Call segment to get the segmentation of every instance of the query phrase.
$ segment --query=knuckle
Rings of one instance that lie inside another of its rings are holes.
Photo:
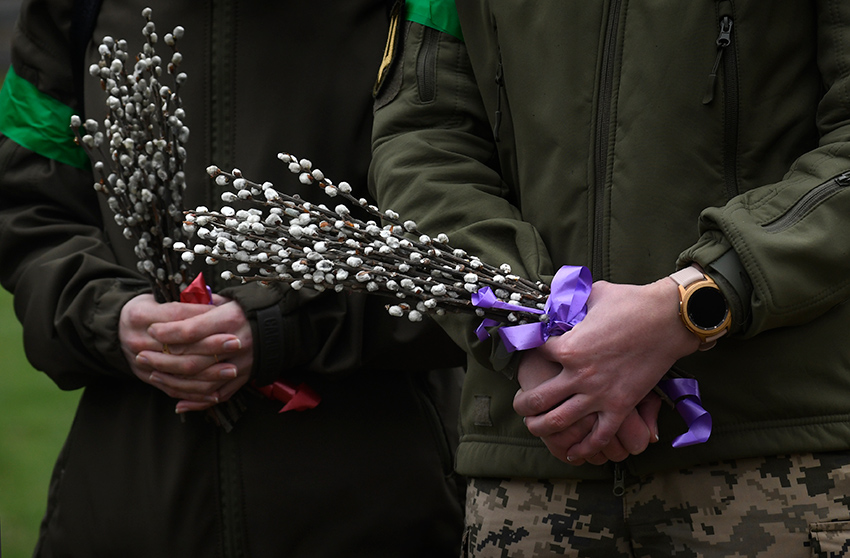
[[[136,355],[148,349],[148,344],[140,339],[131,339],[124,342],[127,349],[132,353]]]
[[[643,452],[648,447],[649,443],[648,436],[644,439],[636,440],[632,440],[628,448],[626,448],[631,455],[637,455]]]
[[[198,362],[194,359],[189,358],[181,360],[178,366],[179,373],[186,376],[193,376],[197,374],[202,369]]]
[[[611,453],[607,455],[607,459],[616,462],[621,462],[627,458],[631,454],[623,449],[622,451],[618,450]]]
[[[546,415],[546,419],[545,423],[548,428],[555,432],[559,432],[564,430],[570,426],[570,424],[562,412],[552,411]]]
[[[147,313],[141,305],[129,303],[122,308],[122,313],[127,322],[134,325],[146,323],[147,321]]]
[[[526,405],[533,414],[539,414],[546,410],[546,404],[542,394],[536,391],[532,391],[528,393],[526,400]]]

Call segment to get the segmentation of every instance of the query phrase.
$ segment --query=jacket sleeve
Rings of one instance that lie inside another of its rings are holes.
[[[516,199],[509,185],[501,178],[493,137],[463,41],[450,34],[412,21],[405,28],[403,45],[377,95],[373,139],[373,157],[370,172],[370,186],[381,208],[394,210],[403,217],[415,220],[420,230],[430,235],[447,234],[451,245],[462,246],[470,253],[493,265],[509,264],[513,273],[534,280],[550,278],[553,268],[549,255],[537,231],[522,219],[521,211],[511,200]],[[439,320],[453,338],[478,360],[502,370],[506,363],[500,343],[478,341],[474,334],[480,318],[452,315]]]
[[[433,369],[461,366],[465,360],[463,352],[432,319],[416,323],[390,316],[386,308],[387,298],[358,293],[354,294],[326,291],[321,293],[307,289],[296,291],[281,285],[262,286],[256,282],[224,289],[221,294],[237,301],[249,317],[255,342],[254,378],[261,385],[267,385],[278,378],[311,374],[342,376],[369,371],[405,370],[419,372]]]
[[[95,194],[89,173],[46,158],[20,146],[7,137],[0,137],[0,262],[0,278],[4,287],[14,293],[15,312],[23,325],[25,352],[34,367],[47,373],[63,389],[79,388],[98,375],[126,375],[130,371],[118,345],[117,332],[120,309],[127,300],[148,289],[147,283],[136,274],[116,262],[114,253],[103,237]]]
[[[705,209],[700,220],[701,239],[698,244],[681,255],[680,265],[693,260],[707,267],[728,250],[733,249],[752,285],[752,292],[744,306],[750,318],[741,334],[747,338],[768,329],[805,323],[846,301],[850,294],[850,193],[850,103],[850,5],[845,2],[825,0],[818,3],[818,66],[825,90],[817,111],[819,145],[799,157],[782,181],[756,188],[734,198],[723,207]]]
[[[9,97],[9,88],[15,83],[32,89],[35,101],[62,114],[76,110],[66,28],[56,22],[67,16],[59,2],[49,9],[37,2],[26,3],[14,35],[12,46],[12,70],[4,85],[3,134],[0,138],[0,262],[0,283],[14,294],[15,311],[23,325],[25,351],[34,367],[47,373],[62,389],[75,389],[102,375],[121,376],[130,374],[116,336],[119,312],[125,301],[148,289],[146,282],[132,270],[120,264],[103,234],[102,219],[90,171],[61,161],[61,154],[75,150],[67,121],[49,123],[34,140],[16,133],[26,128],[27,106],[9,109],[22,99]],[[39,154],[50,151],[56,159]],[[15,112],[24,119],[14,122]]]

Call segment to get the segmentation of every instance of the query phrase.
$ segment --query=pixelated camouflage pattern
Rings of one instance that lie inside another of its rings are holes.
[[[480,479],[469,480],[466,508],[465,556],[473,557],[528,558],[542,556],[630,556],[623,525],[623,500],[613,494],[612,483],[559,480],[555,481]]]
[[[614,496],[614,481],[501,479],[470,479],[467,493],[466,528],[463,556],[479,558],[501,557],[522,558],[561,556],[581,558],[655,557],[700,558],[756,557],[769,558],[850,557],[850,452],[737,460],[666,473],[658,473],[641,478],[626,475],[624,496]]]

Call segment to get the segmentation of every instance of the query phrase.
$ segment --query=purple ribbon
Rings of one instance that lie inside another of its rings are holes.
[[[498,300],[490,287],[482,287],[478,292],[471,294],[471,300],[474,306],[481,308],[493,308],[502,309],[510,311],[518,311],[539,314],[543,314],[545,310],[506,303]],[[484,341],[490,336],[486,328],[501,324],[500,322],[489,318],[482,321],[476,330],[476,334],[479,340]]]
[[[494,308],[543,314],[549,319],[538,322],[513,326],[504,326],[499,329],[500,336],[508,351],[525,350],[543,345],[550,337],[560,335],[569,331],[587,315],[586,303],[591,291],[592,279],[589,269],[583,266],[562,266],[552,280],[551,291],[543,311],[499,301],[488,286],[471,295],[473,306],[484,308]],[[673,401],[677,410],[688,426],[688,431],[674,440],[672,445],[676,448],[706,442],[710,435],[712,424],[711,415],[702,407],[696,379],[675,378],[660,381],[658,385]],[[494,319],[484,319],[475,331],[481,341],[490,337],[486,328],[501,324]]]
[[[688,426],[688,431],[674,439],[672,446],[678,448],[705,442],[709,439],[712,426],[712,420],[710,414],[702,407],[698,384],[697,380],[688,378],[673,378],[659,381],[658,386],[674,403],[676,409],[683,418]]]
[[[586,303],[591,290],[592,278],[589,270],[583,266],[563,266],[558,271],[552,281],[551,290],[543,311],[536,309],[505,303],[497,300],[489,287],[484,287],[472,296],[473,306],[484,308],[495,308],[544,314],[549,319],[532,323],[513,326],[505,326],[499,329],[500,336],[509,352],[537,347],[543,344],[552,336],[560,335],[572,329],[586,314]],[[479,326],[476,333],[481,341],[489,335],[484,328],[499,324],[496,320],[486,319]]]

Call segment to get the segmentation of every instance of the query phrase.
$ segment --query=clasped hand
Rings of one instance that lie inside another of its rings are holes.
[[[542,439],[554,456],[570,464],[601,464],[607,461],[621,461],[631,454],[638,454],[658,439],[657,419],[662,400],[651,390],[677,360],[697,350],[700,341],[684,327],[678,315],[678,297],[673,279],[665,278],[648,285],[622,285],[601,281],[594,283],[588,303],[588,314],[573,330],[561,336],[551,338],[542,346],[525,352],[520,364],[518,377],[521,388],[514,399],[514,409],[523,416],[529,432]]]
[[[122,349],[134,374],[142,381],[157,388],[178,401],[176,413],[205,409],[227,400],[248,381],[253,363],[252,335],[249,323],[240,306],[235,302],[218,295],[213,295],[213,304],[157,303],[152,295],[140,295],[129,301],[122,309],[119,324],[119,337]]]

